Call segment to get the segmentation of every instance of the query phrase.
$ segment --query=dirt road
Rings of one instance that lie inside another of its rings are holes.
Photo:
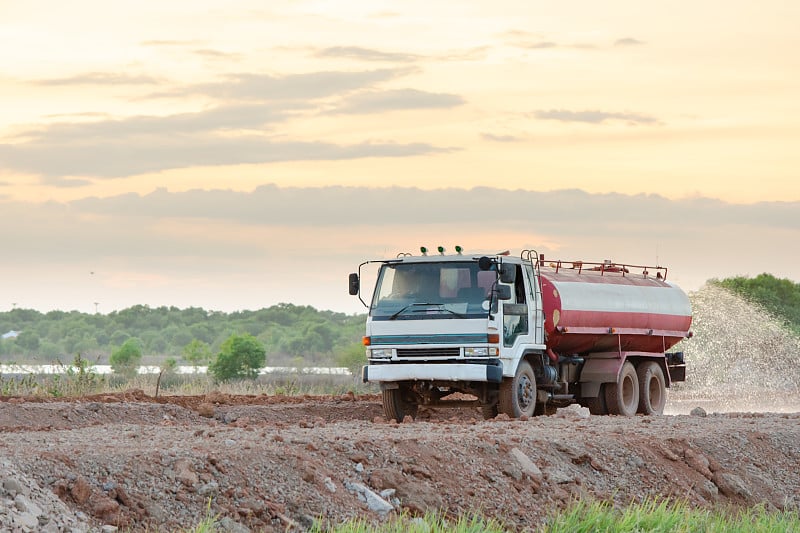
[[[800,413],[736,413],[625,418],[592,416],[577,406],[526,421],[482,420],[477,411],[423,411],[413,423],[389,424],[383,419],[378,396],[353,397],[181,396],[155,399],[136,391],[69,401],[35,402],[3,397],[0,412],[0,529],[26,531],[100,531],[102,526],[119,526],[127,530],[172,531],[197,524],[208,512],[219,516],[227,531],[278,531],[307,529],[315,519],[337,522],[359,515],[378,522],[402,510],[418,513],[437,509],[453,515],[477,511],[500,520],[513,530],[536,529],[550,513],[566,506],[574,498],[597,498],[622,504],[649,496],[677,497],[698,506],[764,504],[769,508],[800,510]]]

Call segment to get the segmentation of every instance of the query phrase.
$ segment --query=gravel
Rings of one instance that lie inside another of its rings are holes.
[[[622,505],[652,496],[678,498],[696,507],[764,505],[768,509],[800,510],[800,416],[797,412],[676,414],[656,417],[597,417],[576,406],[526,421],[499,419],[484,421],[476,410],[421,410],[418,419],[401,425],[384,421],[378,396],[302,397],[231,396],[215,394],[198,397],[179,396],[153,399],[137,391],[70,401],[32,401],[4,398],[0,405],[0,531],[172,531],[195,526],[206,517],[216,517],[220,531],[303,531],[317,521],[328,525],[361,516],[377,524],[402,511],[417,514],[438,510],[455,515],[479,511],[517,530],[534,530],[553,512],[566,507],[575,498],[594,498]]]

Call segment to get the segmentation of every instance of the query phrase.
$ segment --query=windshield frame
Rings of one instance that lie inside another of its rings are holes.
[[[379,271],[369,310],[369,316],[374,320],[486,319],[491,311],[497,277],[496,264],[488,270],[480,270],[477,260],[464,259],[456,261],[417,261],[384,263]]]

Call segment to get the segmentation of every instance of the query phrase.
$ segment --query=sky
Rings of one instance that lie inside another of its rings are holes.
[[[283,302],[351,313],[365,310],[347,291],[347,275],[365,260],[389,258],[425,247],[462,245],[468,254],[534,249],[550,258],[668,266],[669,279],[691,292],[711,278],[768,273],[800,282],[800,4],[781,0],[646,3],[630,1],[470,1],[207,1],[0,1],[0,312],[16,307],[106,313],[134,305],[196,307],[225,311],[261,308]]]

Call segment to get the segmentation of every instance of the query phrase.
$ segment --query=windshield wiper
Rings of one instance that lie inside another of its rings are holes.
[[[393,314],[388,317],[388,320],[394,320],[400,315],[410,308],[417,306],[435,306],[442,310],[446,311],[454,315],[459,318],[466,318],[465,316],[457,312],[447,308],[444,303],[420,302],[412,303],[405,306]]]
[[[437,304],[440,308],[441,309],[450,313],[454,315],[459,318],[466,318],[466,316],[451,309],[447,308],[445,304]]]
[[[394,320],[395,319],[409,308],[417,306],[423,306],[436,305],[438,304],[426,303],[410,303],[399,310],[387,318],[390,320]]]

